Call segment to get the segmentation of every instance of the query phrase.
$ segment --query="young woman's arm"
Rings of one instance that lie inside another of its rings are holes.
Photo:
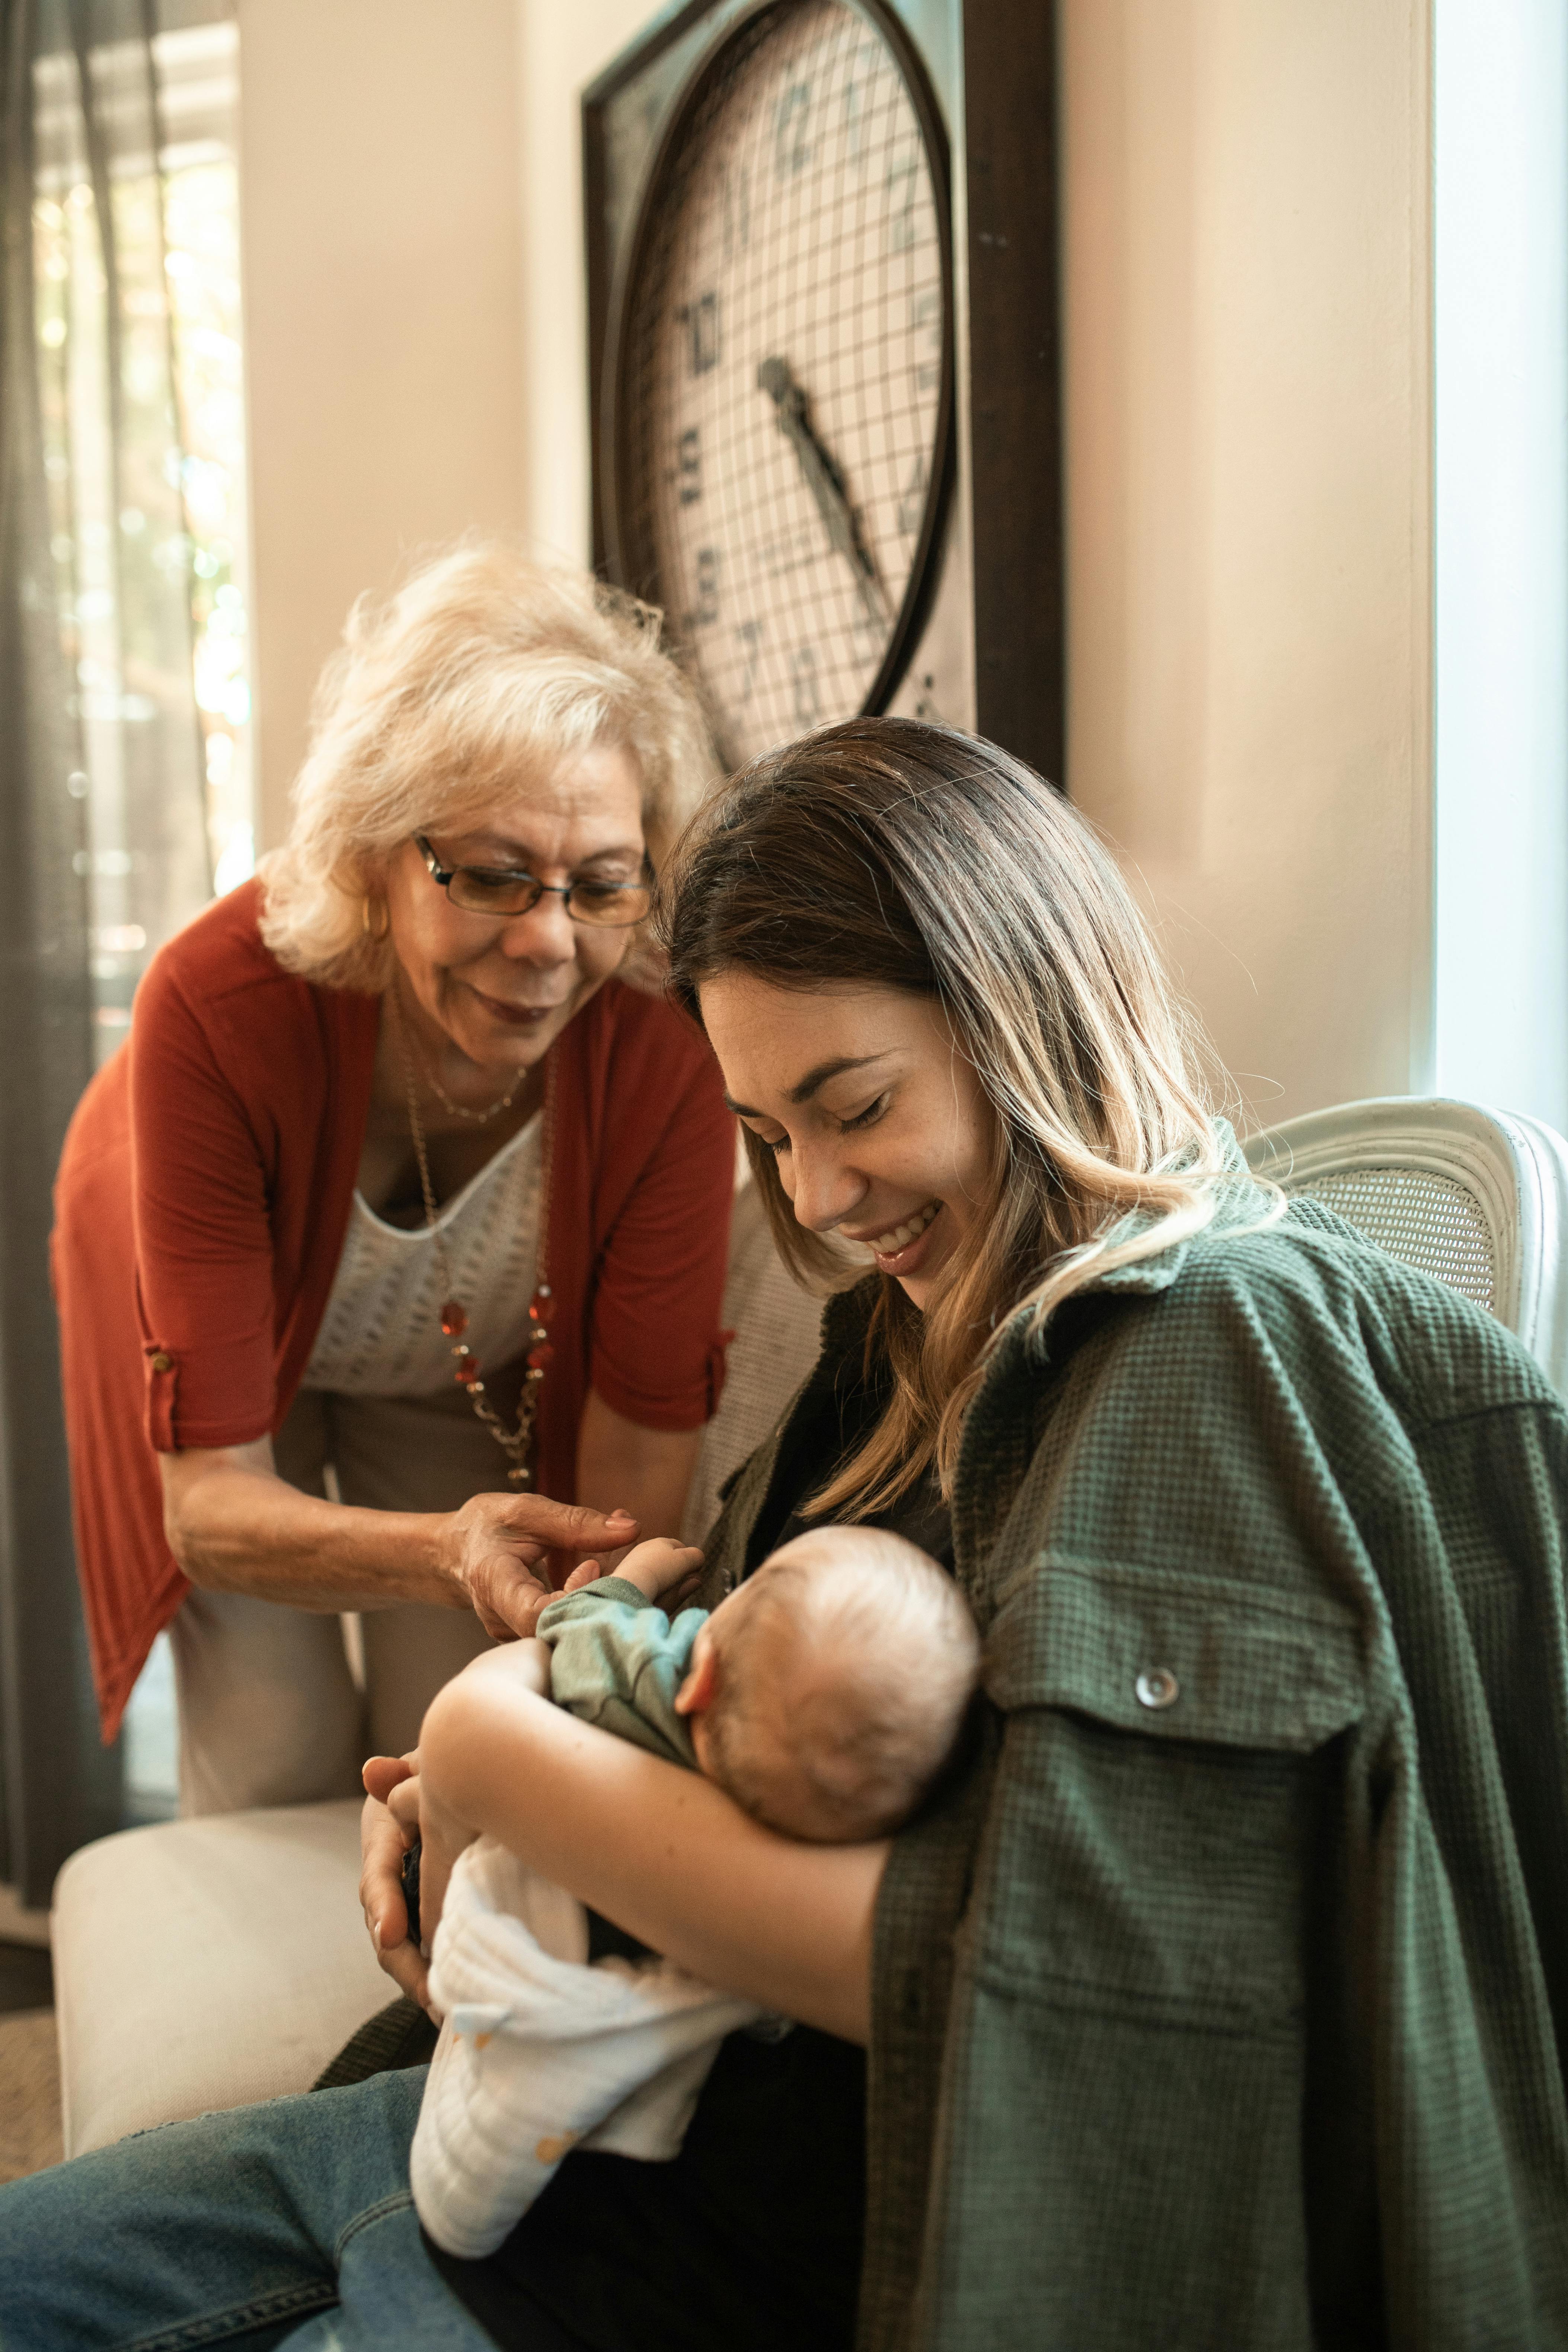
[[[487,1833],[627,1932],[716,1985],[850,2041],[868,2041],[873,1914],[888,1849],[885,1843],[843,1847],[798,1843],[757,1825],[711,1783],[574,1718],[537,1694],[524,1646],[479,1660],[440,1692],[426,1716],[418,1754],[422,1928],[429,1942],[453,1860],[473,1835]],[[378,1911],[368,1869],[365,1908],[385,1937],[398,1922]],[[408,1811],[412,1785],[392,1791],[394,1809]]]

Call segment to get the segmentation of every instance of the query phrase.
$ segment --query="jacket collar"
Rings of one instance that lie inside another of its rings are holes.
[[[1218,1117],[1212,1123],[1222,1158],[1223,1173],[1215,1181],[1215,1213],[1210,1222],[1197,1233],[1175,1242],[1155,1255],[1113,1269],[1084,1285],[1085,1290],[1114,1290],[1152,1294],[1169,1288],[1182,1273],[1193,1249],[1208,1240],[1242,1228],[1255,1228],[1268,1216],[1274,1195],[1254,1179],[1229,1121]],[[1108,1247],[1119,1248],[1149,1230],[1159,1221],[1152,1211],[1135,1210],[1118,1222],[1104,1236]]]

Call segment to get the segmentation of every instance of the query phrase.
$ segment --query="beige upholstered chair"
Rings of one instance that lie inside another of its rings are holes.
[[[80,2153],[154,2124],[305,2089],[364,2020],[394,1995],[370,1948],[357,1899],[360,1805],[352,1801],[184,1821],[128,1831],[85,1847],[67,1863],[56,1884],[52,1920],[66,2154]],[[769,1432],[815,1360],[822,1305],[797,1288],[778,1260],[753,1187],[736,1200],[722,1321],[733,1333],[725,1389],[699,1454],[684,1531],[697,1541],[715,1517],[717,1487]]]

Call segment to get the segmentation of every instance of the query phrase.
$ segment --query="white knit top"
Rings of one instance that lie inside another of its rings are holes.
[[[304,1386],[344,1394],[412,1397],[436,1394],[453,1381],[451,1344],[438,1328],[445,1282],[428,1228],[403,1229],[380,1219],[357,1190],[330,1297],[304,1378]],[[497,1369],[523,1351],[536,1277],[542,1169],[542,1114],[535,1114],[438,1213],[437,1223],[450,1260],[452,1291],[468,1312],[466,1341],[485,1369]]]

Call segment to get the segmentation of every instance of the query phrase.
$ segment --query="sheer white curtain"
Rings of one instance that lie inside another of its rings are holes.
[[[152,951],[212,895],[215,864],[234,853],[248,712],[243,691],[243,514],[196,443],[213,421],[193,393],[231,376],[238,438],[237,285],[229,352],[207,299],[205,261],[183,271],[176,199],[180,173],[223,162],[224,106],[232,118],[234,29],[226,0],[0,0],[0,158],[5,269],[0,284],[0,968],[6,1082],[0,1088],[0,1878],[37,1906],[67,1853],[121,1818],[120,1758],[99,1748],[77,1597],[47,1252],[52,1176],[69,1115],[94,1066],[124,1038],[135,982]]]

